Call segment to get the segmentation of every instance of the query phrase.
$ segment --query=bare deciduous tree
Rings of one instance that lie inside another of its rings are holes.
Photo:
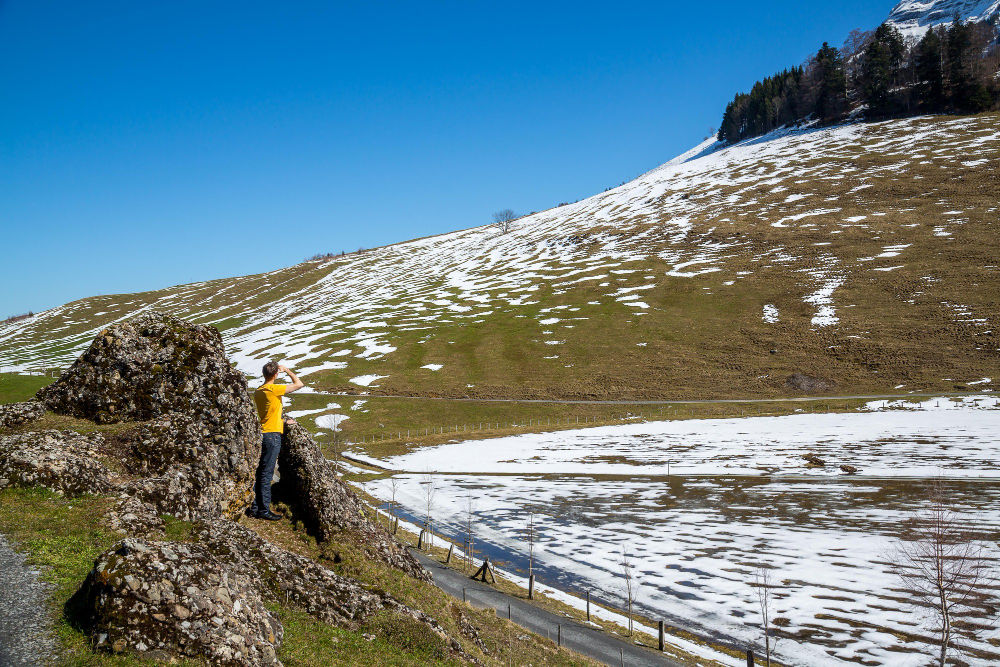
[[[985,536],[975,531],[976,520],[954,513],[946,504],[944,490],[937,485],[932,491],[930,505],[909,522],[907,536],[885,555],[891,569],[901,581],[909,604],[924,616],[928,628],[938,633],[938,665],[945,667],[950,650],[961,650],[964,641],[971,641],[994,627],[997,611],[995,595],[996,575]]]
[[[633,607],[637,599],[639,583],[635,575],[635,566],[631,556],[628,554],[626,546],[622,545],[618,560],[618,565],[623,577],[623,584],[626,600],[626,605],[628,624],[628,635],[632,636],[634,627],[633,618]]]
[[[771,654],[777,642],[773,632],[774,624],[773,595],[774,585],[771,568],[764,565],[758,565],[754,570],[751,585],[758,603],[761,619],[765,653],[765,664],[770,667]]]
[[[388,486],[390,493],[389,512],[391,517],[395,517],[398,505],[396,500],[400,484],[400,480],[396,477],[390,477],[388,480]]]
[[[465,515],[466,529],[466,545],[465,552],[466,556],[465,561],[466,566],[475,563],[475,537],[476,515],[476,500],[470,489],[465,497],[463,509]]]
[[[420,482],[421,488],[421,492],[424,502],[425,509],[424,528],[427,533],[427,540],[432,543],[432,519],[436,498],[436,480],[433,472],[426,472],[422,477]]]
[[[494,226],[503,234],[508,233],[512,228],[512,223],[519,216],[512,210],[508,208],[494,213],[492,217]]]
[[[528,516],[524,530],[525,538],[528,544],[529,564],[528,574],[529,578],[533,573],[533,560],[534,548],[538,535],[538,528],[534,518],[534,510],[528,509]]]

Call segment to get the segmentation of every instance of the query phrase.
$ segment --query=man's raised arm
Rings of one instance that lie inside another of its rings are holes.
[[[296,391],[304,387],[304,383],[295,375],[295,373],[286,367],[279,365],[278,370],[286,374],[292,382],[292,384],[286,386],[285,395]]]

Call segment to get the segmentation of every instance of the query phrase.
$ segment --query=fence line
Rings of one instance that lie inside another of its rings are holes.
[[[366,502],[374,512],[376,525],[381,525],[382,510],[385,514],[389,533],[396,536],[400,521],[413,527],[413,533],[418,535],[417,549],[429,553],[434,546],[434,537],[440,538],[447,546],[439,546],[441,550],[447,549],[445,564],[449,564],[454,558],[464,563],[462,572],[467,574],[470,555],[467,549],[468,539],[459,547],[457,542],[430,526],[421,526],[410,521],[403,520],[395,514],[389,501],[382,501],[377,507]],[[551,590],[575,597],[586,601],[586,618],[590,623],[592,605],[627,619],[631,618],[633,623],[635,614],[606,601],[606,596],[598,601],[589,589],[584,592],[585,598],[568,591],[563,591],[551,585],[546,585]],[[648,627],[641,623],[634,623],[637,631],[656,639],[659,652],[664,652],[666,647],[665,636],[666,623],[662,620],[658,620],[655,627]],[[489,567],[495,574],[497,565],[503,566],[505,561],[494,561],[485,555],[483,564],[489,563]],[[534,599],[535,577],[532,573],[529,578],[529,599]],[[747,649],[748,666],[753,664],[753,649]],[[471,567],[475,568],[475,555],[471,554]],[[561,625],[559,631],[559,645],[562,646]],[[513,620],[510,609],[508,606],[508,620]],[[507,580],[511,581],[511,573],[507,573]],[[465,591],[463,587],[463,601],[465,601]],[[605,619],[611,622],[617,622],[611,619]],[[461,548],[461,554],[456,552]]]
[[[424,427],[417,429],[384,429],[368,434],[351,436],[336,441],[343,445],[368,444],[379,442],[403,441],[437,435],[485,432],[516,429],[545,429],[542,427],[570,427],[633,422],[644,420],[671,420],[679,416],[678,408],[673,406],[664,406],[657,410],[647,411],[628,412],[608,417],[596,416],[550,417],[509,422],[481,422],[469,424],[458,424]],[[709,405],[702,414],[706,416],[721,414],[727,417],[766,416],[784,413],[774,410],[766,410],[760,407],[739,409],[739,414],[723,410],[715,411]],[[683,414],[692,416],[699,412],[696,407],[687,406]],[[809,403],[805,408],[798,409],[816,412]],[[830,411],[831,405],[822,406],[822,411]]]
[[[20,366],[14,366],[8,367],[0,366],[0,373],[36,376],[46,376],[56,378],[62,375],[66,369],[62,368],[41,367],[31,368],[27,368]]]

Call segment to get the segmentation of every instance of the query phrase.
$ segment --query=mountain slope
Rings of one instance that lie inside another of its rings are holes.
[[[929,27],[952,22],[956,13],[962,20],[983,21],[1000,13],[1000,0],[902,0],[891,12],[887,22],[895,26],[906,36],[913,39],[920,39]]]
[[[240,369],[252,374],[272,355],[301,370],[310,385],[321,389],[479,397],[596,397],[600,398],[778,396],[810,389],[834,392],[945,388],[995,375],[1000,342],[994,321],[1000,305],[1000,270],[996,261],[1000,115],[956,119],[928,118],[777,133],[728,148],[710,142],[629,183],[586,200],[519,219],[509,235],[480,227],[246,277],[191,284],[147,293],[87,298],[0,328],[0,367],[65,366],[105,325],[153,308],[219,326]],[[814,381],[789,380],[795,373],[813,377]]]

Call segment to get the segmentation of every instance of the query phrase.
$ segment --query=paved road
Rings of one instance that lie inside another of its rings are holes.
[[[32,667],[47,663],[54,655],[54,644],[51,635],[47,587],[38,581],[37,572],[26,565],[23,556],[15,551],[4,537],[0,534],[0,665],[7,667]]]
[[[579,400],[462,398],[366,394],[351,394],[316,391],[311,391],[301,395],[309,394],[341,397],[406,399],[438,401],[475,402],[581,405],[676,405],[699,404],[741,404],[819,402],[841,400],[865,400],[922,399],[971,396],[978,395],[974,391],[901,394],[827,396],[796,397],[788,398],[734,399],[705,399],[673,400],[664,399],[644,400]]]
[[[444,591],[459,599],[463,596],[463,587],[470,603],[477,607],[497,609],[498,616],[506,618],[508,603],[511,608],[511,619],[523,627],[542,636],[557,640],[560,624],[562,628],[562,643],[565,647],[609,665],[620,667],[623,653],[625,667],[683,667],[679,664],[662,655],[607,635],[569,619],[541,609],[520,599],[511,597],[486,584],[469,579],[466,575],[446,567],[422,553],[411,549],[411,553],[433,574],[435,584]]]

